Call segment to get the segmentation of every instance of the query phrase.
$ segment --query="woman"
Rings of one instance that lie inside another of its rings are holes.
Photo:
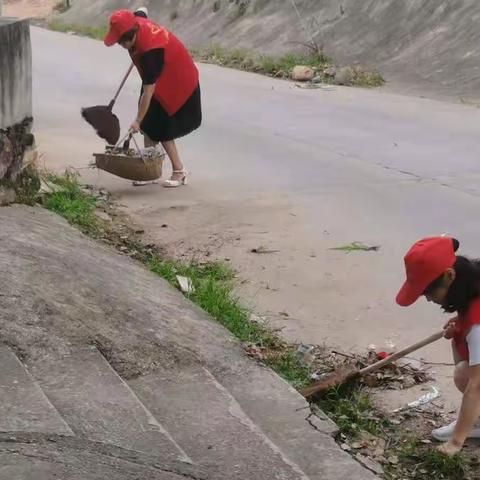
[[[143,16],[139,16],[128,10],[120,10],[113,13],[110,19],[110,27],[104,41],[106,46],[112,46],[117,43],[129,51],[130,55],[138,70],[142,79],[143,87],[137,115],[130,128],[132,132],[143,131],[146,147],[161,142],[172,164],[172,177],[164,182],[165,187],[178,187],[187,183],[188,173],[180,159],[176,146],[175,139],[185,136],[199,127],[202,120],[200,91],[198,71],[189,53],[182,43],[169,31]]]
[[[422,294],[430,302],[440,305],[446,313],[456,313],[455,317],[449,320],[445,326],[445,337],[452,340],[453,357],[455,362],[454,383],[463,396],[458,419],[449,425],[437,429],[432,432],[434,438],[445,443],[438,449],[444,453],[452,455],[460,451],[467,438],[480,438],[480,428],[477,424],[480,414],[480,260],[472,260],[455,254],[459,246],[459,241],[446,237],[434,237],[419,241],[410,249],[405,258],[407,280],[397,296],[397,303],[402,306],[412,305]]]

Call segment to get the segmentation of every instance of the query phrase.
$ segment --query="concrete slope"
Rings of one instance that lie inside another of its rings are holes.
[[[295,0],[302,20],[300,22],[291,0],[253,0],[248,2],[172,0],[164,2],[153,0],[140,1],[114,0],[77,0],[70,11],[63,16],[65,22],[102,24],[114,8],[133,8],[143,3],[149,7],[152,17],[169,26],[191,45],[218,43],[226,46],[252,48],[275,53],[298,49],[313,36],[319,45],[323,46],[326,53],[342,64],[358,62],[379,67],[388,79],[430,96],[445,96],[458,99],[463,96],[477,96],[480,85],[479,65],[480,55],[477,46],[480,39],[478,24],[480,5],[476,0],[453,1],[443,0],[370,0],[366,1],[350,0],[322,0]]]
[[[26,363],[39,379],[49,374],[40,367],[47,357],[59,359],[94,343],[123,380],[132,384],[143,376],[156,375],[169,369],[177,371],[179,376],[204,365],[226,392],[219,391],[230,406],[237,405],[243,412],[238,419],[245,422],[247,417],[257,426],[246,425],[253,433],[252,439],[268,437],[261,447],[276,452],[275,458],[283,460],[282,472],[292,472],[279,478],[309,478],[313,480],[338,480],[350,477],[360,480],[372,480],[374,476],[362,467],[336,445],[331,435],[331,423],[319,419],[312,423],[308,416],[308,405],[299,394],[275,374],[247,357],[238,343],[219,325],[165,282],[132,260],[84,237],[58,217],[40,209],[14,207],[0,209],[0,267],[4,273],[0,278],[0,307],[5,313],[0,319],[0,335],[25,356]],[[64,413],[70,410],[76,394],[80,404],[89,402],[85,394],[65,381],[63,388],[68,407],[63,409],[61,389],[44,386],[49,395]],[[186,401],[181,389],[173,389],[170,401],[176,406]],[[246,467],[258,469],[257,478],[272,478],[261,462]],[[157,422],[171,421],[171,412],[158,410]],[[93,385],[87,383],[87,391],[98,398],[103,392],[93,392]],[[203,393],[207,399],[215,383],[211,383]],[[66,368],[72,374],[72,368],[52,365],[51,368]],[[208,415],[202,412],[203,421],[208,421]],[[22,295],[11,299],[21,289]],[[235,466],[229,465],[229,471],[235,471]],[[224,419],[227,408],[224,404]]]

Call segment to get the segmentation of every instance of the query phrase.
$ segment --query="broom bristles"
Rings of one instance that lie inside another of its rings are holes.
[[[82,107],[81,112],[82,117],[94,128],[98,136],[106,140],[109,144],[114,145],[117,143],[120,136],[120,126],[118,118],[113,114],[108,106],[98,106],[83,108]]]
[[[340,386],[356,377],[359,373],[359,370],[353,367],[349,367],[336,371],[322,379],[319,380],[313,384],[300,390],[300,393],[306,398],[310,398],[321,394],[333,388]]]

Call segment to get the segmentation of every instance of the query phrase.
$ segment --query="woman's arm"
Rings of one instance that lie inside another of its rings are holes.
[[[146,115],[150,106],[151,101],[155,91],[155,85],[163,70],[164,66],[164,58],[165,54],[164,49],[156,49],[146,52],[140,59],[140,69],[143,85],[143,93],[140,100],[137,116],[131,127],[132,131],[137,132],[140,130],[140,126]]]
[[[135,133],[140,130],[140,126],[148,111],[155,89],[155,85],[143,85],[143,93],[140,100],[138,112],[137,116],[135,120],[131,126],[131,130]]]

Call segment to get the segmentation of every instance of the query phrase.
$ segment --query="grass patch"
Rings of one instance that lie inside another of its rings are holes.
[[[82,232],[91,236],[96,237],[100,228],[100,222],[98,218],[95,214],[95,210],[97,205],[97,199],[93,196],[83,192],[78,181],[78,175],[67,171],[64,175],[47,174],[47,180],[59,187],[59,191],[55,191],[48,195],[43,200],[43,206],[48,209],[64,217],[69,223],[78,227]]]
[[[297,389],[307,386],[311,383],[311,371],[307,364],[300,361],[294,351],[286,351],[279,354],[271,354],[266,357],[265,363],[283,378],[290,383]]]
[[[397,448],[396,452],[400,461],[399,467],[386,469],[386,479],[396,479],[406,471],[410,472],[407,478],[415,480],[443,479],[454,480],[464,480],[471,477],[468,476],[470,470],[467,459],[461,453],[451,457],[423,444],[417,439],[404,439]]]
[[[282,77],[286,77],[290,76],[291,70],[297,65],[304,65],[321,70],[331,64],[330,59],[324,55],[321,51],[314,51],[305,54],[289,53],[278,57],[269,55],[257,54],[246,49],[229,49],[213,43],[210,47],[192,50],[192,54],[197,60],[222,66],[274,76]]]
[[[386,82],[383,76],[377,71],[367,71],[363,69],[354,69],[357,73],[354,75],[352,84],[355,86],[365,87],[369,88],[373,88],[383,86]]]
[[[67,24],[57,21],[53,21],[48,24],[48,28],[52,30],[64,33],[73,32],[79,35],[101,40],[104,38],[107,32],[108,28],[107,26],[100,26],[100,27],[84,25],[76,24]]]
[[[189,51],[197,61],[282,78],[289,78],[294,67],[298,65],[312,67],[321,77],[324,70],[332,66],[332,60],[319,48],[313,48],[309,45],[307,53],[289,53],[279,56],[275,56],[257,53],[241,48],[225,48],[215,43],[207,47],[193,48]],[[73,32],[79,35],[101,40],[105,37],[108,30],[107,26],[96,27],[77,24],[67,24],[57,21],[53,21],[48,24],[49,29],[65,33]],[[366,70],[360,67],[352,67],[352,74],[348,86],[377,87],[385,84],[385,80],[379,72]],[[248,3],[240,2],[237,6],[236,18],[243,16],[248,8]],[[324,74],[323,81],[327,83],[336,83],[334,78]],[[179,16],[177,11],[171,11],[170,20],[175,21]],[[212,7],[214,12],[218,11],[221,5],[220,1],[216,1]]]
[[[366,390],[360,388],[354,384],[350,384],[328,391],[322,398],[318,400],[318,405],[338,426],[341,433],[350,438],[355,438],[363,431],[376,435],[382,434],[390,424],[385,418],[381,418],[376,414],[374,405],[371,397]]]
[[[27,166],[18,175],[14,186],[17,202],[32,206],[36,203],[38,192],[41,185],[38,173],[35,168],[31,166]]]
[[[192,49],[191,52],[195,59],[202,62],[248,71],[281,78],[289,78],[294,67],[299,65],[310,67],[315,70],[325,83],[336,83],[335,77],[322,73],[327,70],[333,66],[332,60],[319,48],[308,47],[308,51],[304,53],[289,53],[279,56],[260,54],[241,48],[228,49],[217,44],[213,44],[207,47]],[[378,71],[370,71],[358,66],[349,68],[348,86],[375,87],[382,86],[385,82],[383,77]]]
[[[251,312],[240,304],[238,297],[234,294],[235,280],[235,275],[232,269],[223,263],[211,262],[204,264],[185,263],[162,259],[157,255],[151,255],[147,263],[150,270],[167,280],[174,286],[178,288],[177,275],[185,276],[191,279],[194,288],[192,292],[186,295],[241,341],[246,344],[254,344],[265,351],[263,362],[295,387],[300,388],[311,383],[311,372],[309,367],[299,360],[294,352],[286,349],[284,342],[280,340],[278,336],[267,327],[250,321]]]
[[[262,346],[270,346],[274,340],[267,329],[250,321],[250,312],[240,305],[238,298],[232,293],[235,285],[234,278],[234,272],[225,264],[214,262],[203,264],[186,263],[164,259],[156,255],[151,255],[147,262],[148,267],[152,271],[165,279],[174,286],[178,288],[177,274],[191,279],[194,289],[192,293],[185,295],[196,303],[239,339],[243,342],[258,344]]]

